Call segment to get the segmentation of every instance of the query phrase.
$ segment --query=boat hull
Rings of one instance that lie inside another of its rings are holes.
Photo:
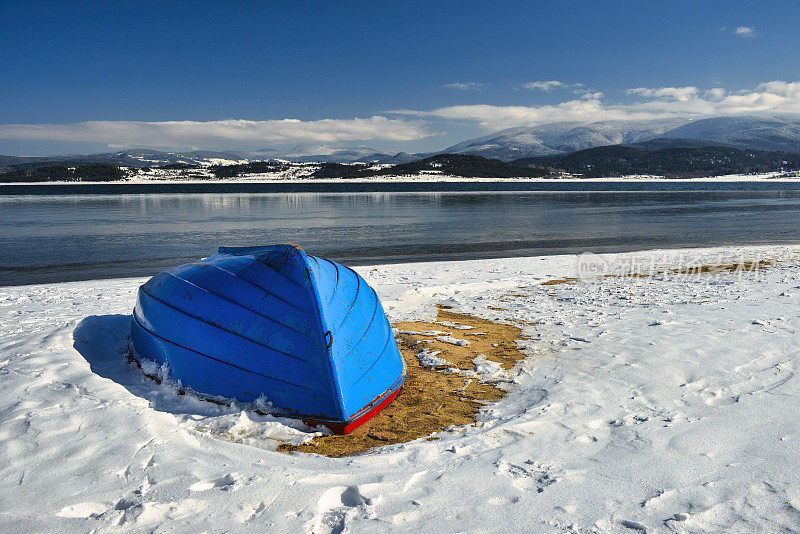
[[[268,247],[224,248],[211,257],[158,274],[140,288],[131,328],[132,347],[137,358],[151,360],[168,371],[170,378],[199,393],[249,402],[268,401],[275,413],[327,425],[340,434],[350,432],[376,414],[398,394],[407,372],[377,294],[355,271],[337,263],[305,254],[297,247],[280,245]]]

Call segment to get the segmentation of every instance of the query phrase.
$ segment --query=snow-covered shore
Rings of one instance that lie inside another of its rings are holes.
[[[259,531],[369,532],[540,531],[795,531],[800,523],[800,398],[798,394],[800,245],[661,251],[587,258],[611,268],[630,265],[656,275],[631,278],[606,277],[545,285],[578,275],[578,257],[562,256],[390,265],[357,268],[382,297],[390,320],[432,319],[437,303],[453,306],[455,311],[524,325],[526,360],[512,370],[513,384],[507,397],[482,412],[477,425],[440,433],[438,440],[387,446],[362,456],[340,459],[272,452],[277,442],[306,440],[310,429],[250,412],[197,401],[147,379],[124,358],[126,328],[140,278],[0,288],[0,531]],[[774,261],[771,267],[754,272],[669,273],[689,266],[735,263],[743,259]]]
[[[557,183],[572,182],[624,182],[639,181],[677,183],[700,182],[722,183],[727,182],[799,182],[799,177],[784,177],[780,171],[756,174],[738,174],[706,177],[674,179],[651,175],[636,175],[615,177],[595,178],[566,177],[560,178],[473,178],[436,174],[381,176],[362,178],[334,178],[328,179],[284,177],[277,173],[265,174],[254,174],[236,178],[217,179],[213,178],[203,179],[192,179],[136,177],[117,182],[66,182],[62,181],[48,182],[0,182],[0,186],[31,185],[72,185],[76,187],[101,184],[176,184],[267,183],[293,184],[318,183],[382,183],[405,182],[438,182],[445,183],[454,182],[458,183],[465,182]]]

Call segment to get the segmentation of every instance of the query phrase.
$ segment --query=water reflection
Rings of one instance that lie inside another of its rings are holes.
[[[504,255],[620,250],[655,247],[797,242],[800,238],[800,190],[771,190],[767,191],[508,192],[358,193],[351,194],[301,193],[160,194],[24,197],[0,197],[0,283],[8,284],[108,276],[144,275],[189,259],[208,255],[221,245],[251,245],[293,241],[311,252],[350,262],[392,261],[480,257]]]

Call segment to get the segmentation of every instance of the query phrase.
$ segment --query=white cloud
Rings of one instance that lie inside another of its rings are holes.
[[[713,100],[720,100],[725,97],[726,92],[723,88],[712,88],[712,89],[705,90],[703,94],[706,99]]]
[[[633,94],[648,97],[686,102],[695,97],[698,93],[697,87],[679,87],[643,88],[639,87],[626,90],[627,94]]]
[[[464,90],[481,90],[485,85],[482,83],[467,81],[469,82],[457,82],[443,85],[444,87],[453,89]]]
[[[733,33],[738,36],[745,38],[751,38],[755,36],[755,32],[754,28],[746,26],[739,26],[733,30]]]
[[[528,106],[463,105],[446,107],[430,111],[398,110],[397,113],[425,117],[436,117],[448,119],[459,119],[476,121],[484,128],[495,130],[516,126],[522,126],[564,121],[585,120],[592,117],[623,118],[622,114],[609,113],[604,107],[601,100],[603,93],[589,93],[585,97],[554,105]]]
[[[314,121],[302,121],[295,119],[256,121],[244,120],[147,122],[133,121],[94,121],[64,124],[0,124],[0,139],[84,142],[98,142],[119,146],[147,146],[156,147],[211,146],[215,147],[249,145],[265,143],[312,142],[340,142],[362,140],[408,141],[422,139],[433,135],[422,120],[410,121],[379,116],[367,118],[341,119],[326,119]]]
[[[660,118],[763,114],[800,114],[800,82],[773,81],[760,84],[754,90],[729,92],[721,88],[713,88],[703,91],[695,87],[632,88],[626,93],[639,99],[626,103],[607,103],[603,93],[586,93],[581,98],[564,101],[558,104],[535,106],[509,106],[477,105],[451,106],[428,111],[400,110],[395,112],[413,116],[475,121],[486,129],[495,130],[517,126],[530,126],[552,122],[572,121],[585,122],[625,119],[656,119]]]
[[[522,84],[523,88],[531,90],[539,90],[547,92],[557,88],[583,87],[583,84],[577,83],[570,84],[555,80],[551,80],[549,81],[535,81]]]

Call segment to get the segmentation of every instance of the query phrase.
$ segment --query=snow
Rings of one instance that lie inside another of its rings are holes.
[[[470,342],[467,340],[455,338],[451,336],[446,335],[440,336],[435,337],[436,340],[441,342],[450,344],[458,346],[470,346]]]
[[[201,161],[201,165],[205,166],[222,165],[226,165],[247,164],[251,160],[245,159],[236,159],[214,158],[203,158]]]
[[[499,363],[489,360],[487,360],[485,355],[481,354],[472,360],[472,363],[475,364],[475,368],[470,372],[475,374],[476,377],[482,381],[498,381],[506,378],[507,374]]]
[[[467,325],[462,325],[451,322],[445,321],[437,321],[436,324],[459,330],[469,330],[474,328],[473,326]]]
[[[435,330],[416,331],[404,330],[399,330],[395,333],[399,334],[412,335],[430,336],[449,335],[449,333],[447,332]]]
[[[541,281],[576,277],[577,257],[559,256],[406,264],[356,268],[380,295],[391,321],[433,318],[437,302],[453,306],[454,311],[520,325],[524,335],[519,344],[531,355],[499,379],[508,396],[482,410],[477,424],[443,430],[434,439],[386,446],[361,456],[340,459],[273,452],[275,443],[308,439],[316,430],[293,421],[260,415],[249,406],[221,406],[178,393],[174,384],[159,385],[125,360],[126,331],[140,278],[0,288],[0,530],[6,532],[169,531],[414,532],[501,531],[638,532],[795,531],[800,523],[800,398],[798,394],[800,245],[641,252],[602,256],[605,262],[649,266],[656,275],[636,278],[604,277],[544,286]],[[744,256],[773,260],[775,265],[760,271],[678,274],[668,271],[672,265],[728,263]],[[492,379],[485,358],[475,357],[477,379]]]
[[[451,365],[446,360],[437,356],[441,351],[437,350],[433,350],[429,348],[426,348],[416,354],[421,366],[429,368],[434,368],[445,365]]]
[[[621,183],[634,181],[661,182],[673,184],[695,182],[725,183],[732,182],[765,182],[772,183],[781,182],[798,183],[797,172],[785,173],[780,171],[751,174],[738,174],[680,179],[669,179],[656,175],[633,175],[603,178],[583,178],[568,175],[560,178],[469,178],[442,174],[394,175],[347,179],[342,178],[322,179],[310,178],[316,167],[312,164],[296,164],[303,166],[294,167],[285,172],[255,173],[234,178],[216,179],[207,168],[192,169],[188,171],[164,169],[153,169],[148,172],[140,171],[134,176],[119,182],[107,182],[115,184],[174,183],[189,184],[248,183],[370,183],[405,182],[434,182],[438,183],[463,182],[555,183],[576,182],[594,182]],[[35,186],[53,185],[78,187],[99,182],[35,182]],[[13,182],[0,182],[1,186],[8,187],[33,184]]]

